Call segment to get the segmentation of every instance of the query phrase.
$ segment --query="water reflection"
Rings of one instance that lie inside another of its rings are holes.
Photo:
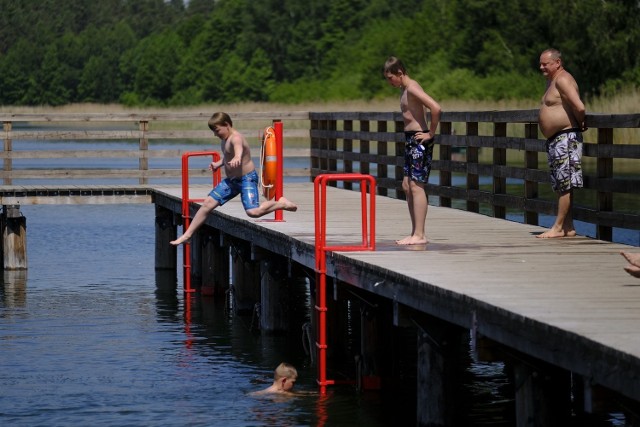
[[[0,298],[2,301],[2,306],[9,308],[13,308],[24,307],[26,304],[26,294],[27,274],[27,270],[4,270],[3,275],[2,287],[0,287]]]

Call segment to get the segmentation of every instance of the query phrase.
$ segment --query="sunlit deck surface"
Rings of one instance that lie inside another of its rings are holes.
[[[397,303],[467,328],[509,347],[582,375],[636,400],[640,400],[640,282],[623,271],[625,262],[618,252],[638,248],[582,237],[559,239],[539,239],[534,236],[544,231],[542,227],[527,225],[454,209],[430,206],[427,221],[428,245],[399,247],[395,241],[410,232],[409,215],[404,201],[384,197],[376,197],[376,252],[337,253],[328,258],[327,275],[349,284],[387,298]],[[291,259],[309,268],[314,269],[314,210],[313,183],[285,184],[285,196],[299,205],[297,213],[284,212],[284,222],[273,221],[273,214],[258,220],[247,217],[238,198],[219,208],[208,219],[207,224],[235,237],[250,241],[256,246]],[[360,193],[330,187],[328,191],[327,244],[357,244],[361,242]],[[153,186],[154,203],[180,213],[180,187]],[[211,188],[207,186],[192,186],[190,198],[202,198]]]

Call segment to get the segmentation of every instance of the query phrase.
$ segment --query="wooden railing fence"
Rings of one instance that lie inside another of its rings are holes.
[[[3,185],[13,185],[15,181],[72,179],[88,182],[113,178],[137,180],[139,184],[148,184],[156,178],[180,183],[180,156],[187,151],[192,151],[185,143],[195,141],[215,149],[218,145],[206,124],[211,113],[167,113],[142,114],[72,113],[38,114],[18,114],[0,113],[3,124],[3,169],[0,173]],[[538,133],[537,110],[518,110],[514,111],[443,112],[436,143],[431,183],[427,187],[428,194],[438,198],[440,206],[460,208],[504,218],[516,211],[527,224],[538,224],[540,214],[554,215],[557,205],[550,188],[544,141]],[[404,198],[401,188],[404,142],[402,118],[399,113],[362,112],[232,112],[235,126],[248,136],[255,135],[274,120],[285,122],[285,143],[292,138],[298,139],[297,149],[310,143],[310,182],[319,174],[357,172],[376,176],[379,195]],[[576,192],[575,218],[595,225],[598,238],[612,240],[613,228],[640,230],[640,114],[588,114],[584,148],[585,189]],[[137,167],[107,167],[98,169],[89,167],[57,168],[18,165],[20,162],[53,159],[85,159],[98,158],[117,165],[120,159],[137,159]],[[33,148],[33,141],[88,141],[129,141],[125,149],[103,149],[100,144],[86,150]],[[170,167],[151,167],[151,159],[169,159]],[[192,176],[210,176],[206,168],[191,170]],[[180,148],[163,149],[161,142],[180,144]],[[20,148],[24,142],[31,142],[31,149]],[[307,176],[307,170],[288,174]],[[345,189],[358,184],[344,182]]]
[[[432,178],[437,177],[438,182],[427,185],[427,194],[439,197],[440,206],[461,208],[474,212],[482,211],[498,218],[506,218],[508,210],[521,212],[525,223],[538,225],[540,214],[555,215],[557,205],[555,195],[551,194],[544,139],[539,136],[536,110],[461,112],[443,112],[433,160]],[[640,180],[640,114],[625,114],[615,115],[589,114],[586,119],[588,130],[584,135],[585,189],[576,192],[575,218],[595,225],[598,239],[612,240],[613,228],[640,229]],[[329,113],[311,113],[311,178],[324,173],[369,172],[377,177],[378,194],[404,198],[401,188],[404,142],[402,116],[398,113],[333,112]],[[614,134],[624,129],[630,136],[628,141],[614,140]],[[625,209],[614,210],[615,197],[624,198]],[[619,165],[619,159],[630,159],[626,166]]]
[[[41,114],[14,114],[0,113],[0,119],[3,124],[3,150],[2,154],[3,168],[0,176],[4,185],[12,185],[17,180],[34,180],[38,179],[90,181],[109,179],[125,179],[138,180],[138,184],[148,184],[154,179],[172,180],[180,184],[180,159],[183,153],[191,150],[186,143],[181,148],[169,149],[162,148],[167,141],[181,144],[187,141],[218,150],[220,144],[206,125],[211,113],[166,113],[142,114],[94,113],[83,114],[65,113]],[[259,146],[258,133],[275,120],[308,121],[308,112],[272,113],[240,113],[232,113],[232,120],[247,137],[252,137],[251,146]],[[69,168],[49,168],[41,166],[21,166],[21,163],[40,162],[47,159],[100,159],[106,164],[113,163],[108,167],[97,169],[86,166]],[[63,149],[25,149],[20,146],[33,141],[51,142],[96,141],[95,148],[79,150]],[[285,136],[308,139],[308,125],[305,121],[302,128],[285,129]],[[98,142],[125,142],[131,143],[122,149],[104,149]],[[173,167],[152,167],[149,162],[155,159],[174,159],[170,163]],[[137,165],[133,167],[113,166],[123,159],[137,159]],[[191,176],[210,176],[210,172],[205,168],[191,170]]]

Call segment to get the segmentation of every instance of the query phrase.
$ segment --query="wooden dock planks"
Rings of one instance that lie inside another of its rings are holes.
[[[394,300],[399,303],[475,330],[479,333],[513,348],[583,375],[635,399],[640,399],[640,282],[623,271],[625,260],[618,254],[622,250],[640,251],[636,248],[580,236],[566,239],[538,239],[534,237],[545,229],[459,210],[430,206],[427,221],[428,244],[421,247],[400,247],[394,241],[403,237],[411,230],[405,201],[377,196],[376,251],[340,253],[329,258],[328,275]],[[299,205],[298,213],[284,212],[284,222],[254,220],[246,216],[239,200],[235,199],[217,210],[223,217],[251,224],[252,233],[257,229],[286,235],[288,240],[312,252],[314,241],[313,185],[307,184],[286,184],[285,196]],[[357,244],[360,240],[360,192],[328,188],[327,244]],[[260,239],[254,236],[252,240],[258,244]]]

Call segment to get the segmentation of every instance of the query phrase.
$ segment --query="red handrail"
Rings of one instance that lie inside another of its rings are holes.
[[[321,395],[326,395],[326,386],[334,384],[335,380],[328,380],[326,370],[327,336],[326,317],[327,313],[326,298],[326,252],[331,251],[375,251],[375,178],[369,175],[351,173],[349,174],[326,174],[318,175],[314,181],[315,242],[316,298],[316,304],[315,308],[318,314],[318,335],[316,345],[318,353],[318,383]],[[361,209],[362,243],[358,245],[349,245],[327,246],[326,241],[326,187],[328,181],[360,181],[361,197]],[[367,216],[367,183],[369,188],[370,211]]]
[[[201,202],[205,199],[190,199],[189,194],[189,160],[191,157],[212,156],[212,162],[216,162],[220,160],[220,153],[213,151],[207,151],[205,152],[188,152],[183,154],[181,166],[182,184],[182,206],[183,232],[186,231],[190,224],[189,205],[192,202]],[[195,290],[191,288],[191,254],[190,241],[183,243],[183,289],[186,294]],[[221,173],[219,167],[212,175],[212,182],[213,188],[221,182]]]

